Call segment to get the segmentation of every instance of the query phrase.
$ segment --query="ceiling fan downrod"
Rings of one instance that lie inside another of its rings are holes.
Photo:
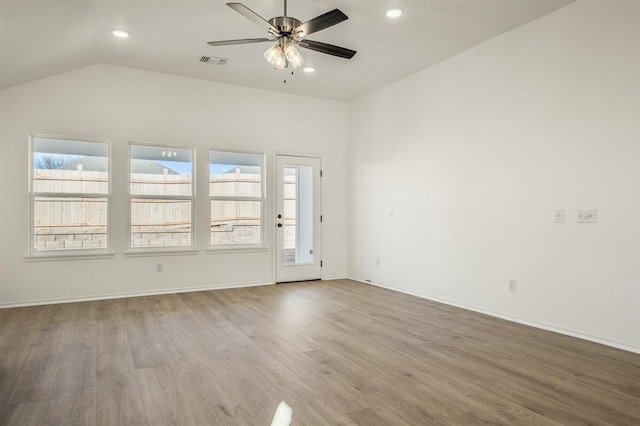
[[[287,17],[287,0],[284,0],[284,17]]]

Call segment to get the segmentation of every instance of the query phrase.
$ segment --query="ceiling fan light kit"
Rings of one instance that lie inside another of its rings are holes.
[[[276,42],[264,54],[264,58],[276,69],[286,69],[290,64],[293,68],[297,68],[304,63],[304,59],[296,47],[297,46],[322,53],[347,59],[351,59],[357,52],[349,49],[307,39],[305,37],[311,34],[335,25],[348,19],[346,15],[338,9],[333,10],[312,19],[304,23],[294,18],[287,16],[287,0],[284,0],[284,16],[276,17],[266,20],[252,10],[240,3],[227,3],[228,6],[266,30],[270,38],[260,38],[216,41],[206,43],[212,46],[222,46],[266,42]]]

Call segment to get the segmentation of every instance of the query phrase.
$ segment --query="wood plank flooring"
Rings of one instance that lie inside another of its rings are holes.
[[[0,424],[5,425],[201,425],[268,425],[278,402],[284,399],[293,409],[293,425],[358,425],[595,424],[640,425],[640,355],[520,325],[348,280],[303,283],[0,310]]]

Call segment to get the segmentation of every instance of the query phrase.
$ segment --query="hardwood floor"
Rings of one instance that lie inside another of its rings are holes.
[[[33,307],[0,310],[0,424],[17,425],[138,425],[147,424],[268,425],[278,402],[284,399],[293,409],[293,425],[549,424],[640,424],[640,355],[634,354],[346,280],[341,280]]]

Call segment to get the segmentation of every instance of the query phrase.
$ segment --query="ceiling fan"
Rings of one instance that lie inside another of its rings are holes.
[[[284,16],[279,16],[266,20],[252,10],[240,3],[226,3],[229,7],[255,23],[268,32],[271,38],[259,38],[228,40],[208,42],[210,46],[221,46],[267,42],[276,42],[264,54],[265,59],[276,69],[286,69],[290,63],[295,69],[304,63],[304,59],[297,50],[296,46],[347,59],[351,59],[357,52],[346,48],[307,39],[305,38],[309,35],[335,25],[348,19],[346,15],[337,8],[303,23],[297,19],[287,16],[287,0],[284,0]]]

